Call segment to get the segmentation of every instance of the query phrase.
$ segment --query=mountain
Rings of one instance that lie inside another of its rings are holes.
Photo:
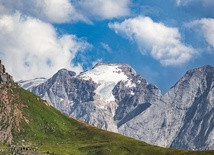
[[[213,154],[213,151],[186,151],[171,149],[160,148],[160,147],[150,145],[146,143],[139,141],[114,133],[99,129],[81,122],[65,115],[48,104],[37,96],[25,90],[14,83],[11,76],[7,73],[8,77],[5,81],[0,83],[0,120],[1,124],[0,131],[0,154],[4,155],[7,154],[23,154],[37,155],[54,154],[58,155],[85,154],[102,155],[115,154],[137,154],[148,155],[152,154],[167,155],[178,155],[182,154],[199,155],[205,154],[209,155]],[[5,77],[5,71],[0,73],[0,78]]]
[[[77,76],[74,72],[64,69],[60,70],[52,77],[45,82],[34,87],[27,89],[39,96],[61,111],[75,118],[97,127],[122,134],[133,138],[141,140],[154,145],[184,149],[214,149],[214,132],[213,127],[214,123],[213,102],[213,94],[214,72],[212,66],[204,66],[187,72],[175,86],[174,86],[163,96],[158,88],[154,85],[149,83],[138,75],[129,65],[121,64],[105,64],[99,63],[92,69],[81,73]]]
[[[67,114],[80,120],[100,128],[109,130],[110,131],[118,132],[118,128],[128,121],[148,108],[152,103],[161,98],[161,93],[156,86],[147,83],[147,81],[141,78],[131,67],[127,65],[115,64],[97,64],[92,70],[84,72],[78,75],[77,76],[74,72],[63,69],[57,72],[53,77],[49,79],[44,83],[37,86],[29,89],[30,91],[46,100],[59,110]],[[135,115],[135,110],[137,112]]]
[[[29,89],[30,88],[38,85],[45,82],[47,79],[42,77],[41,78],[37,78],[29,80],[22,80],[18,81],[19,85],[23,88],[25,89]]]
[[[190,148],[197,149],[214,149],[214,67],[210,66],[204,66],[199,68],[188,71],[171,89],[164,97],[164,100],[168,101],[168,103],[172,106],[171,115],[169,114],[172,123],[175,122],[178,124],[179,129],[176,134],[172,143],[171,142],[171,147],[190,149]]]

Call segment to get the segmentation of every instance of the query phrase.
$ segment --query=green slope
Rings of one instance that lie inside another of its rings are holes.
[[[20,118],[20,122],[13,126],[12,131],[13,138],[12,143],[20,147],[26,146],[30,148],[38,148],[37,153],[48,152],[53,154],[64,155],[77,155],[81,154],[96,155],[124,155],[128,154],[133,155],[190,155],[208,155],[214,154],[214,151],[202,151],[198,152],[177,150],[171,149],[167,149],[150,145],[143,142],[139,141],[117,134],[98,129],[89,125],[87,125],[72,118],[70,118],[52,107],[45,104],[43,100],[23,89],[18,87],[11,88],[6,88],[8,93],[12,96],[17,96],[12,101],[11,105],[16,106],[22,113]],[[6,142],[1,144],[0,143],[0,148],[4,148],[8,146]]]

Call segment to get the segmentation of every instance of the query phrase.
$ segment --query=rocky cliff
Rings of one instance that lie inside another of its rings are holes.
[[[0,62],[0,85],[3,84],[9,83],[14,81],[13,80],[12,76],[7,73],[6,72],[4,65],[1,63],[1,59]]]
[[[204,66],[199,68],[188,71],[171,89],[164,97],[164,100],[168,102],[169,105],[171,105],[171,112],[170,119],[168,119],[171,123],[176,122],[176,126],[172,128],[176,131],[176,133],[171,144],[171,147],[190,149],[214,149],[214,67],[210,66]]]
[[[11,142],[13,138],[12,131],[13,129],[18,130],[18,127],[20,123],[22,117],[22,113],[20,112],[20,108],[22,108],[19,104],[18,96],[10,93],[14,91],[12,89],[17,86],[14,82],[12,76],[7,73],[6,74],[5,68],[3,64],[1,64],[1,59],[0,61],[0,142],[4,142],[11,143]]]

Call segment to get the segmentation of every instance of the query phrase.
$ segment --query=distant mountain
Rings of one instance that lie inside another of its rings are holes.
[[[38,85],[45,82],[47,79],[45,78],[34,78],[36,79],[27,80],[23,81],[23,80],[18,81],[19,85],[23,88],[25,89],[29,89],[30,88]]]
[[[37,155],[58,154],[62,155],[83,154],[83,155],[90,154],[96,155],[123,154],[136,154],[149,155],[153,154],[164,155],[178,155],[183,154],[200,155],[204,154],[208,155],[212,155],[214,151],[186,151],[171,149],[166,149],[151,145],[117,134],[96,128],[76,120],[65,115],[48,104],[37,96],[21,88],[15,83],[13,81],[11,76],[7,73],[8,77],[5,81],[0,83],[0,120],[1,124],[0,129],[0,155],[10,154]],[[4,68],[4,72],[0,71],[0,78],[4,80],[6,73]],[[73,72],[68,72],[64,70],[59,71],[72,76],[74,77]]]
[[[170,89],[170,91],[163,96],[158,88],[154,84],[149,84],[146,80],[141,78],[129,65],[119,64],[105,64],[99,63],[92,69],[77,75],[73,72],[65,69],[60,70],[51,78],[39,85],[31,87],[28,90],[48,101],[52,106],[69,115],[85,122],[100,128],[120,133],[124,135],[148,142],[148,143],[160,146],[187,149],[214,149],[214,112],[213,86],[214,80],[214,70],[212,66],[206,66],[189,71],[182,77],[177,84]]]

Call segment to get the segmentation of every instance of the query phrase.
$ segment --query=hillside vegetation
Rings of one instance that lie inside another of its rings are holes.
[[[12,85],[5,85],[0,88],[0,119],[1,123],[0,134],[0,138],[1,142],[0,147],[0,154],[8,154],[16,151],[21,153],[19,154],[38,154],[77,155],[81,154],[96,155],[126,155],[124,154],[137,155],[213,155],[214,151],[188,151],[169,149],[153,146],[143,142],[136,140],[117,134],[105,131],[85,124],[67,116],[68,115],[63,114],[54,108],[50,106],[43,100],[38,97],[14,84]]]

